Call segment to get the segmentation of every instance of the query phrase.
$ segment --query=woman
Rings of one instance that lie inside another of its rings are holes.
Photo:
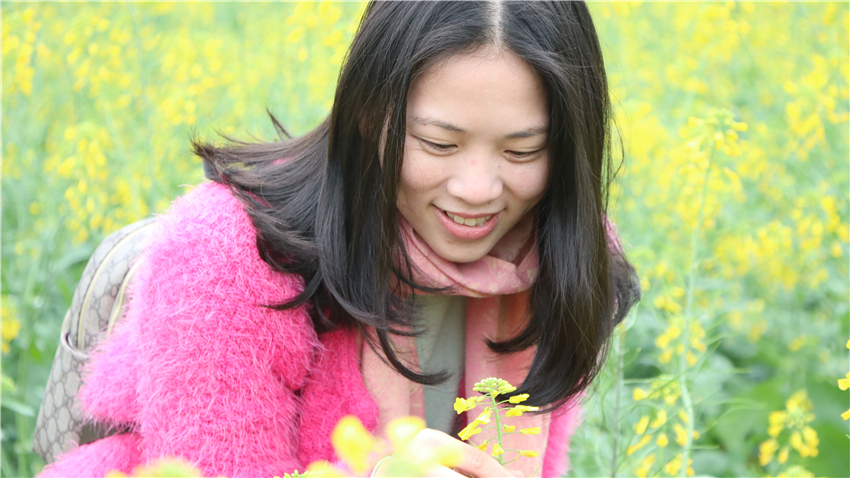
[[[173,454],[191,459],[208,475],[270,476],[300,469],[315,459],[336,459],[328,437],[339,417],[354,413],[373,431],[400,415],[421,415],[429,426],[414,439],[424,448],[446,444],[464,423],[451,417],[453,396],[472,394],[470,384],[492,374],[521,385],[515,393],[530,393],[529,405],[544,406],[546,413],[522,418],[545,430],[534,444],[543,456],[509,472],[477,448],[464,444],[464,458],[457,470],[435,469],[433,475],[505,476],[530,473],[537,464],[546,476],[564,473],[565,445],[575,418],[565,406],[589,385],[600,367],[611,331],[637,298],[636,280],[605,218],[608,186],[611,178],[608,94],[601,51],[585,4],[574,2],[382,2],[369,4],[342,71],[329,119],[304,137],[267,144],[239,143],[228,147],[194,144],[211,181],[177,201],[161,220],[161,231],[148,248],[133,288],[128,314],[93,361],[81,398],[89,417],[112,424],[131,424],[134,432],[110,437],[77,449],[46,469],[43,476],[100,475],[111,469],[126,471],[150,459]]]

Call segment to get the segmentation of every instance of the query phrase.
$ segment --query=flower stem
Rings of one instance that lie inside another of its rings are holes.
[[[623,353],[625,333],[625,326],[621,324],[618,336],[618,340],[615,343],[617,359],[615,371],[615,404],[613,412],[613,421],[614,427],[612,441],[612,452],[610,478],[616,478],[618,467],[618,447],[620,435],[619,424],[619,415],[622,386]]]
[[[491,392],[490,396],[493,406],[494,419],[496,424],[497,432],[497,438],[499,446],[503,449],[502,434],[502,429],[500,423],[499,410],[498,405],[495,398]],[[497,458],[500,464],[504,466],[503,452],[502,454],[498,455]]]

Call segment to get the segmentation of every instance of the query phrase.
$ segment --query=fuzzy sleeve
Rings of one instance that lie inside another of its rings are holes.
[[[256,244],[256,231],[241,204],[225,186],[207,182],[174,203],[168,213],[161,218],[161,229],[146,250],[126,320],[136,324],[135,386],[136,416],[143,462],[163,456],[182,456],[194,462],[208,476],[275,476],[300,468],[297,457],[298,400],[294,392],[303,386],[318,341],[304,308],[278,312],[263,306],[290,298],[303,289],[301,278],[276,272],[260,259]]]
[[[139,463],[139,436],[135,433],[128,433],[109,436],[83,446],[61,457],[55,462],[44,467],[36,478],[44,478],[92,477],[105,476],[109,473],[117,471],[129,475]]]

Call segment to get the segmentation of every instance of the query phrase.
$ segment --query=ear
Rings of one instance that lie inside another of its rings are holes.
[[[383,164],[383,158],[387,140],[390,120],[390,116],[388,114],[384,121],[383,127],[381,131],[378,143],[378,155],[380,164]],[[360,130],[361,136],[364,136],[365,126],[361,120],[360,126]]]

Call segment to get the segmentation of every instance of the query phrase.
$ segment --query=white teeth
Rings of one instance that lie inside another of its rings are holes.
[[[464,218],[446,211],[446,215],[454,221],[459,224],[469,226],[481,226],[489,220],[492,216],[492,215],[476,218]]]

